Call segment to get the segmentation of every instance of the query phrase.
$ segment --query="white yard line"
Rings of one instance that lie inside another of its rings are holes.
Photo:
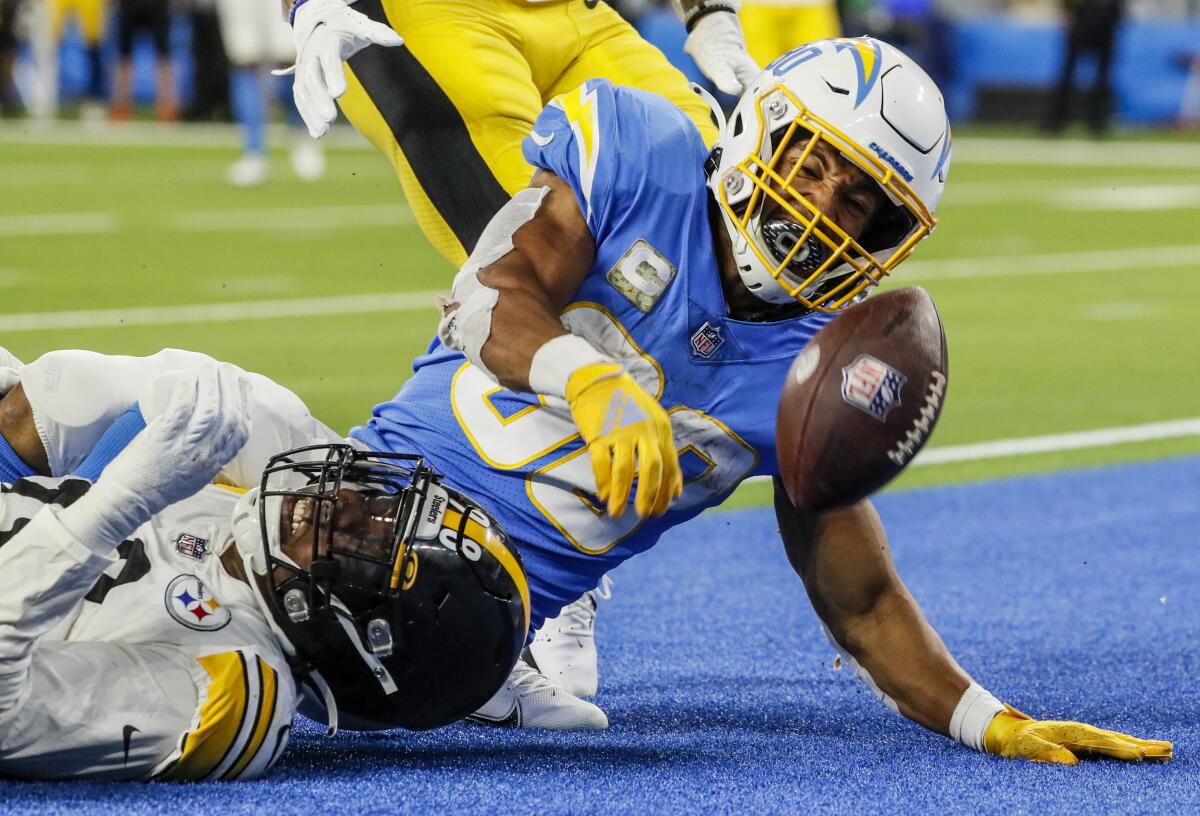
[[[1200,164],[1200,146],[1194,143],[1144,140],[1117,140],[1102,142],[1083,140],[1017,139],[968,138],[954,139],[952,163],[983,165],[1027,165],[1107,167],[1194,167]]]
[[[1104,447],[1132,443],[1200,435],[1200,417],[1185,419],[1087,431],[933,448],[922,451],[911,463],[914,467],[973,461]]]
[[[362,205],[185,211],[167,214],[164,229],[172,232],[205,233],[302,231],[313,232],[334,229],[377,228],[414,225],[415,220],[411,210],[405,205]],[[85,235],[113,233],[129,229],[114,212],[78,212],[19,215],[0,215],[0,237],[18,238],[51,235]],[[131,228],[140,231],[155,231],[153,222],[139,220]]]
[[[961,136],[954,139],[953,164],[976,164],[1120,167],[1194,167],[1200,164],[1200,145],[1181,141],[1131,140],[1098,141],[1074,139],[1001,138]],[[74,121],[40,122],[24,120],[14,123],[0,123],[0,143],[97,147],[238,147],[240,137],[236,126],[191,124],[185,127],[162,126],[151,123],[133,123],[120,126],[86,125]],[[335,127],[321,142],[339,149],[375,150],[370,144],[349,127]],[[296,131],[283,125],[271,125],[268,136],[274,143],[284,143]]]
[[[1029,255],[1013,254],[975,258],[951,258],[932,260],[914,260],[905,264],[897,274],[907,281],[989,278],[1036,275],[1052,275],[1122,271],[1134,269],[1147,273],[1200,266],[1200,244],[1190,245],[1047,253]]]
[[[1087,449],[1174,438],[1200,436],[1200,417],[1088,431],[1009,439],[942,447],[926,448],[911,461],[910,467],[930,466]],[[757,483],[769,481],[770,476],[756,476],[746,481]]]
[[[229,302],[159,307],[48,312],[0,315],[0,333],[71,329],[82,329],[260,320],[302,317],[381,313],[400,311],[428,311],[434,313],[437,297],[446,291],[416,291],[321,297]]]
[[[366,227],[406,226],[416,223],[412,211],[405,205],[349,205],[339,206],[292,208],[277,208],[254,210],[216,210],[181,212],[167,216],[167,229],[184,232],[271,231],[299,230],[304,231]]]
[[[116,232],[119,226],[117,217],[114,213],[102,212],[85,212],[83,213],[58,213],[19,215],[0,215],[0,237],[23,237],[57,235],[101,234]]]
[[[421,292],[398,292],[314,298],[294,298],[136,308],[0,314],[0,330],[9,332],[80,328],[105,328],[182,323],[272,319],[283,317],[318,316],[432,309],[440,289]],[[1200,266],[1200,245],[1033,255],[1010,255],[969,259],[965,258],[909,262],[903,271],[905,281],[919,281],[1116,271],[1135,268],[1150,272]],[[398,223],[399,212],[385,212],[379,223]],[[258,225],[257,229],[290,228],[281,220],[272,226]],[[302,210],[286,210],[289,219]]]
[[[131,123],[112,125],[62,120],[58,121],[21,120],[13,123],[0,123],[0,143],[45,146],[77,146],[89,148],[128,147],[172,148],[209,147],[237,149],[241,143],[240,131],[235,125],[191,123],[183,127],[150,123]],[[375,148],[350,127],[334,127],[321,143],[341,149],[349,148],[369,151]],[[282,124],[268,125],[268,142],[276,144],[287,144],[297,133],[296,129]]]

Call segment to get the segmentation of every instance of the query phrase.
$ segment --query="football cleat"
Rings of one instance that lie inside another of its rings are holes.
[[[600,708],[565,691],[523,660],[518,660],[508,679],[498,692],[482,707],[466,718],[470,722],[497,727],[557,730],[600,730],[608,727],[608,718]]]
[[[563,608],[557,617],[545,621],[523,658],[569,693],[579,697],[593,697],[598,691],[598,658],[595,640],[595,622],[599,601],[611,598],[611,581],[606,574],[597,588],[586,593],[573,603]]]
[[[289,157],[291,166],[296,176],[303,181],[311,182],[321,179],[325,173],[326,159],[322,146],[317,142],[311,139],[306,134],[297,138],[292,145]]]
[[[268,159],[263,155],[254,153],[247,153],[230,166],[227,172],[227,179],[230,184],[236,187],[251,187],[261,185],[267,181],[269,173]]]

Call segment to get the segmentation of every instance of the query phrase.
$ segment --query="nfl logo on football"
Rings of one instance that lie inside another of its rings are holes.
[[[871,415],[878,420],[884,421],[889,411],[900,404],[900,391],[907,379],[905,375],[883,362],[869,355],[860,355],[849,365],[843,368],[842,398],[848,403]]]
[[[706,359],[711,357],[723,343],[724,339],[721,335],[721,328],[712,326],[709,322],[705,322],[691,337],[691,345],[696,354]]]

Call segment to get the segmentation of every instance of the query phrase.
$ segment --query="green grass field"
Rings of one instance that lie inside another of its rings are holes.
[[[331,145],[328,178],[312,185],[292,180],[282,149],[274,157],[275,180],[261,189],[237,190],[225,185],[223,172],[238,153],[233,130],[127,130],[114,134],[10,125],[0,129],[0,343],[25,360],[57,347],[83,347],[111,353],[145,354],[167,345],[200,350],[272,376],[304,397],[317,415],[339,430],[365,420],[372,405],[390,396],[409,374],[409,360],[427,344],[436,322],[433,292],[447,289],[453,272],[417,230],[386,160],[345,133]],[[1200,417],[1200,333],[1195,326],[1200,285],[1200,146],[1182,139],[1051,142],[959,136],[948,191],[939,210],[940,227],[891,285],[922,284],[939,304],[949,339],[952,372],[948,403],[931,449]],[[1200,452],[1200,431],[1170,437],[1046,452],[913,467],[895,485],[901,487]],[[762,485],[745,488],[735,502],[761,501]]]

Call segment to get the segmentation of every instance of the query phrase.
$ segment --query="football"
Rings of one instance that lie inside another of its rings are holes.
[[[794,506],[816,511],[852,504],[876,491],[897,475],[928,440],[943,407],[948,381],[946,340],[940,318],[930,295],[917,286],[877,294],[852,307],[821,329],[793,362],[784,385],[778,409],[776,440],[781,477]]]

